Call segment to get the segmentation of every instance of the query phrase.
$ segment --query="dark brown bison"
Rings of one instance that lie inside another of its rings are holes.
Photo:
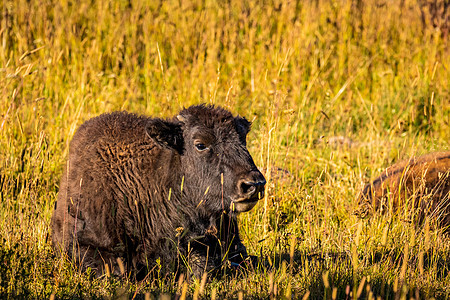
[[[51,222],[53,245],[73,259],[85,271],[88,267],[101,275],[108,267],[113,274],[143,274],[155,267],[173,271],[185,268],[196,275],[218,268],[227,259],[235,264],[243,261],[248,255],[239,237],[236,214],[250,210],[264,194],[265,178],[258,170],[246,147],[246,136],[250,129],[250,122],[219,107],[201,105],[183,109],[175,119],[150,118],[124,112],[117,112],[101,115],[82,124],[74,136],[69,149],[69,157],[61,183],[55,210]]]
[[[418,157],[414,157],[391,166],[372,182],[366,185],[359,197],[359,207],[355,213],[363,217],[374,210],[378,210],[385,211],[389,210],[394,211],[412,213],[412,217],[421,222],[427,216],[436,221],[437,225],[441,227],[448,227],[450,224],[450,152],[437,152]]]

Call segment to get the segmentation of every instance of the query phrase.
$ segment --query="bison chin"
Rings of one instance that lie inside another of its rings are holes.
[[[238,213],[250,211],[257,203],[259,201],[255,200],[256,201],[245,200],[247,201],[239,202],[234,202],[234,200],[231,204],[231,210],[232,212],[236,212]]]
[[[264,197],[264,193],[263,191],[259,193],[258,194],[258,195],[249,199],[243,198],[245,199],[240,199],[232,200],[231,204],[230,205],[230,210],[233,212],[240,213],[249,211],[256,205],[258,201]]]

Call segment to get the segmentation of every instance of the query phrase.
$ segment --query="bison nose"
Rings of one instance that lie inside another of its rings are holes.
[[[247,199],[254,198],[255,196],[259,199],[263,198],[266,181],[262,176],[261,174],[261,178],[257,178],[250,180],[248,178],[244,179],[241,179],[238,184],[241,196]]]

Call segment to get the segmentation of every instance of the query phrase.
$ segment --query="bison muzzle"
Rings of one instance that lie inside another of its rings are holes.
[[[265,178],[258,170],[246,147],[246,136],[250,129],[250,122],[219,107],[200,105],[185,109],[172,119],[150,118],[124,112],[117,112],[100,115],[82,124],[75,134],[69,148],[69,156],[62,179],[51,223],[54,247],[64,255],[68,255],[83,270],[90,269],[100,276],[108,267],[112,273],[139,276],[145,274],[156,266],[170,272],[186,270],[197,275],[219,268],[226,260],[239,264],[248,257],[246,250],[240,239],[237,224],[237,214],[251,210],[264,195]]]

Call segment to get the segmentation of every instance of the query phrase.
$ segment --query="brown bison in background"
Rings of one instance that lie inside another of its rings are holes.
[[[250,123],[244,118],[236,116],[219,107],[201,105],[182,110],[176,118],[167,120],[139,116],[124,112],[117,112],[101,115],[84,123],[75,134],[69,148],[69,157],[61,183],[55,210],[51,222],[53,243],[56,248],[67,254],[84,270],[90,268],[100,276],[108,267],[113,274],[132,273],[140,277],[153,268],[157,263],[166,271],[177,271],[181,267],[197,275],[218,268],[227,257],[232,263],[241,263],[248,255],[239,237],[236,214],[250,210],[263,196],[266,181],[255,165],[246,147],[246,136],[250,129]]]
[[[412,218],[422,221],[426,217],[433,219],[438,226],[448,229],[450,225],[450,152],[437,152],[409,159],[393,165],[388,168],[377,178],[372,182],[366,185],[358,199],[359,208],[355,213],[360,216],[364,217],[373,210],[387,211],[391,210],[400,212],[405,210],[413,214]]]

